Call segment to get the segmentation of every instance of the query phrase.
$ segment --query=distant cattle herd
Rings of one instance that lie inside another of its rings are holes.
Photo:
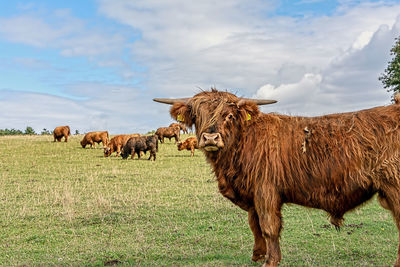
[[[167,127],[161,127],[157,129],[153,135],[147,136],[143,136],[137,133],[116,135],[110,139],[108,131],[95,131],[86,133],[80,143],[83,149],[90,144],[90,148],[95,148],[96,144],[102,143],[104,151],[104,156],[107,157],[115,152],[117,158],[120,154],[123,159],[127,159],[130,155],[133,160],[135,154],[137,154],[139,160],[142,154],[143,153],[150,152],[149,160],[153,159],[155,162],[158,149],[158,141],[164,144],[164,138],[168,138],[170,140],[174,138],[179,151],[186,149],[191,151],[191,156],[193,157],[195,147],[197,150],[197,137],[189,137],[184,142],[180,142],[180,130],[184,133],[188,133],[186,126],[180,123],[172,123]],[[60,142],[64,136],[64,142],[68,142],[68,138],[71,134],[69,126],[58,126],[53,131],[54,142]]]

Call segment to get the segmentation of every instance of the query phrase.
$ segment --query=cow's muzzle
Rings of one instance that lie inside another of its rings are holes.
[[[202,148],[207,151],[216,151],[224,147],[224,144],[221,137],[220,133],[202,133],[200,139],[199,144],[199,148]]]

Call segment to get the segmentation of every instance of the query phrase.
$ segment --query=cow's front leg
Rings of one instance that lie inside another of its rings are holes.
[[[257,214],[255,210],[255,208],[250,208],[248,212],[248,221],[254,237],[254,243],[252,260],[256,262],[258,261],[262,261],[265,259],[266,251],[266,242],[263,236],[262,237],[262,232],[259,223],[259,219]]]
[[[282,228],[281,210],[281,206],[282,206],[280,197],[277,193],[273,186],[263,185],[255,193],[255,206],[256,212],[259,218],[259,223],[262,234],[266,241],[266,254],[265,261],[262,267],[273,266],[278,266],[281,259],[281,254],[279,242],[280,232]]]

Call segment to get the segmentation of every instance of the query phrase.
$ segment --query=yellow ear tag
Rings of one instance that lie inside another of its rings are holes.
[[[177,121],[184,122],[184,117],[181,115],[177,115]]]
[[[251,116],[248,112],[247,115],[247,120],[246,118],[247,121],[251,120]]]

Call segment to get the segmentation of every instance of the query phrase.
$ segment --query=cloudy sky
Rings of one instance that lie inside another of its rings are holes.
[[[51,130],[60,125],[70,125],[72,131],[108,130],[112,134],[136,132],[144,133],[173,122],[168,114],[169,106],[152,102],[154,97],[187,97],[211,87],[232,92],[240,96],[274,99],[279,103],[261,108],[265,112],[278,112],[293,115],[315,116],[335,112],[342,112],[389,104],[391,95],[383,87],[378,79],[390,59],[390,50],[400,33],[400,1],[322,0],[229,0],[221,1],[209,0],[195,1],[173,0],[98,0],[76,1],[39,0],[35,1],[0,1],[0,129],[11,128],[24,130],[29,125],[39,132],[44,128]]]

